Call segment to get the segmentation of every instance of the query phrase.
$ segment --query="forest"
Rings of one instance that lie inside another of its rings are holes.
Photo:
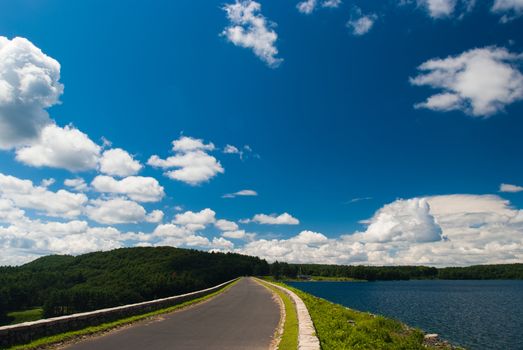
[[[440,268],[421,266],[364,266],[308,264],[290,264],[282,262],[275,262],[270,265],[271,276],[282,279],[289,278],[306,278],[310,276],[338,277],[369,281],[386,280],[434,279],[461,279],[474,279],[478,280],[487,279],[523,279],[523,264],[480,265],[465,267],[450,267]]]
[[[364,266],[305,264],[293,264],[277,261],[271,264],[259,258],[231,253],[216,253],[169,247],[139,247],[118,249],[106,252],[95,252],[77,256],[53,255],[40,258],[21,266],[13,267],[0,267],[0,324],[8,324],[14,320],[6,314],[10,312],[42,307],[44,318],[133,303],[180,294],[213,286],[239,276],[261,275],[271,275],[277,279],[307,278],[313,276],[344,278],[369,281],[423,279],[523,279],[523,264],[487,265],[439,268],[422,266]]]
[[[269,263],[259,258],[230,253],[213,253],[168,247],[123,248],[107,252],[98,252],[75,256],[55,255],[43,257],[18,267],[0,267],[0,325],[11,322],[6,312],[29,309],[35,307],[43,307],[43,317],[50,317],[121,305],[175,295],[210,287],[239,276],[248,275],[265,275],[269,273]]]

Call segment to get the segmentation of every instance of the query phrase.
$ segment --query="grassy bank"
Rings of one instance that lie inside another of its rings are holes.
[[[147,313],[126,318],[111,322],[104,323],[96,326],[87,327],[83,329],[64,333],[38,339],[27,344],[18,345],[8,348],[10,350],[32,350],[45,348],[57,344],[73,341],[76,339],[92,335],[100,334],[116,328],[120,327],[158,315],[175,311],[209,299],[227,290],[237,283],[237,280],[219,290],[206,296],[185,302],[181,304]]]
[[[396,320],[381,316],[349,309],[341,305],[330,302],[284,284],[276,282],[296,293],[304,301],[312,319],[323,350],[360,349],[379,350],[397,350],[457,349],[447,344],[432,345],[424,343],[424,333],[420,330],[408,326]]]
[[[293,302],[288,294],[273,286],[262,282],[266,287],[270,289],[275,293],[282,299],[285,309],[285,322],[284,322],[282,335],[278,346],[278,350],[296,350],[298,347],[298,322],[296,310],[295,306]]]

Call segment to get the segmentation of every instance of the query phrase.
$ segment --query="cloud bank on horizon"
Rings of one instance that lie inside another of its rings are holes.
[[[173,137],[170,150],[144,155],[105,142],[98,142],[72,124],[60,125],[51,114],[51,107],[59,105],[64,89],[60,63],[26,38],[0,36],[0,150],[31,171],[31,176],[15,176],[0,169],[0,265],[22,264],[40,256],[51,254],[75,254],[133,246],[174,246],[255,255],[269,260],[309,263],[388,265],[397,264],[446,266],[492,263],[513,263],[523,261],[523,211],[503,196],[523,193],[523,186],[512,183],[492,184],[493,188],[499,186],[498,194],[474,194],[460,193],[406,197],[383,203],[370,218],[361,217],[361,229],[334,233],[308,227],[305,219],[293,213],[292,208],[254,210],[247,216],[233,218],[210,206],[203,205],[186,210],[166,204],[167,198],[178,195],[167,190],[166,182],[171,181],[186,186],[183,191],[197,191],[208,184],[227,176],[226,167],[231,161],[242,162],[250,157],[259,158],[248,145],[241,147],[228,143],[216,146],[211,140],[184,135]],[[509,47],[499,45],[469,48],[420,61],[415,75],[404,79],[412,90],[432,89],[437,91],[412,106],[412,110],[427,109],[441,113],[460,112],[471,122],[504,114],[510,106],[523,101],[523,75],[520,70],[523,54]],[[276,24],[263,14],[261,4],[253,0],[237,1],[222,6],[227,24],[218,36],[229,44],[249,50],[275,72],[284,60],[277,47],[281,41]],[[474,0],[406,0],[396,6],[414,6],[436,21],[461,17],[475,7]],[[363,40],[381,21],[382,15],[354,7],[345,24],[351,34]],[[216,197],[227,205],[231,203],[253,203],[264,193],[261,187],[240,184],[235,188],[224,188]],[[490,7],[491,14],[499,17],[500,25],[507,25],[523,14],[523,3],[519,0],[495,0]],[[344,4],[338,0],[307,0],[296,4],[297,15],[312,15],[321,9],[335,11]],[[59,182],[48,175],[53,171],[67,173],[67,178]],[[372,197],[359,197],[349,201],[356,205]],[[278,229],[287,229],[286,234],[279,233]],[[33,175],[40,170],[43,176]]]

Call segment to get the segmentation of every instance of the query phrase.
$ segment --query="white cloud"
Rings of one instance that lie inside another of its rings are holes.
[[[272,22],[268,22],[266,18],[260,13],[261,5],[257,2],[250,0],[241,1],[237,0],[232,4],[228,4],[223,7],[231,24],[224,29],[222,33],[230,42],[237,46],[252,49],[255,55],[271,67],[276,67],[284,60],[277,58],[278,50],[275,45],[278,37],[277,33],[271,28],[275,26]]]
[[[331,8],[338,8],[342,2],[341,0],[326,0],[322,3],[322,7]]]
[[[398,241],[421,242],[429,242],[442,240],[441,229],[431,214],[429,205],[426,199],[415,198],[407,200],[398,200],[381,208],[373,217],[370,221],[370,224],[364,234],[364,239],[369,242],[389,242]]]
[[[247,157],[252,155],[253,157],[257,158],[261,157],[257,154],[251,154],[252,152],[252,148],[248,145],[244,145],[243,148],[239,148],[235,146],[228,144],[223,148],[223,153],[226,154],[236,154],[240,156],[238,157],[242,160]]]
[[[223,173],[225,171],[218,160],[206,152],[215,149],[212,143],[205,145],[202,140],[190,138],[184,136],[177,140],[173,141],[173,150],[176,154],[163,160],[156,155],[151,156],[146,164],[164,169],[178,168],[176,169],[167,171],[163,174],[172,179],[184,182],[194,186],[202,183],[208,181],[219,173]]]
[[[300,13],[306,14],[310,14],[313,12],[317,5],[317,0],[306,0],[297,4],[296,7]]]
[[[491,9],[492,12],[504,15],[501,18],[501,23],[505,23],[514,19],[522,15],[523,13],[523,0],[495,0]]]
[[[74,217],[81,214],[83,206],[87,202],[87,198],[84,194],[76,193],[72,193],[65,190],[61,189],[56,192],[50,191],[46,188],[42,186],[34,186],[32,181],[20,179],[9,175],[0,174],[0,198],[11,200],[17,207],[23,208],[34,209],[49,216],[66,217]]]
[[[28,165],[38,167],[44,166],[58,168],[63,168],[72,171],[81,171],[85,170],[96,169],[101,148],[96,144],[85,134],[79,130],[71,126],[67,126],[62,128],[54,124],[51,124],[43,128],[39,137],[34,142],[27,146],[16,149],[16,159],[21,162]]]
[[[352,34],[356,36],[361,36],[369,32],[378,18],[377,14],[370,14],[364,15],[359,7],[354,7],[353,12],[350,19],[346,25],[352,30]]]
[[[223,150],[223,153],[228,154],[240,154],[240,150],[236,147],[232,145],[227,144]]]
[[[158,223],[162,221],[164,216],[164,215],[163,211],[159,210],[153,210],[146,216],[145,221],[149,222],[150,223]]]
[[[54,184],[57,181],[53,178],[49,178],[47,179],[43,179],[41,182],[41,186],[46,188]]]
[[[185,136],[181,136],[180,138],[172,142],[173,146],[173,151],[178,152],[187,152],[201,150],[210,151],[214,151],[215,147],[213,143],[205,144],[202,139],[197,139]]]
[[[241,253],[261,256],[271,261],[275,260],[292,262],[315,263],[390,265],[420,265],[451,266],[496,263],[511,263],[520,262],[523,258],[523,211],[511,207],[510,202],[494,195],[478,195],[456,194],[398,200],[379,209],[368,223],[367,230],[331,239],[320,233],[303,231],[296,236],[287,239],[255,240],[236,250]]]
[[[101,199],[91,200],[85,211],[87,215],[90,219],[103,224],[112,224],[137,223],[147,221],[147,219],[151,219],[158,218],[158,213],[154,213],[151,217],[147,217],[145,209],[137,203],[123,198],[116,198],[105,200]]]
[[[9,149],[26,144],[38,139],[40,132],[44,126],[52,122],[45,109],[59,103],[59,97],[63,91],[63,85],[59,83],[60,75],[60,64],[52,58],[46,55],[38,48],[25,38],[17,37],[11,40],[0,35],[0,149]]]
[[[91,184],[94,189],[99,192],[117,194],[122,194],[126,195],[133,200],[140,202],[158,202],[165,196],[164,189],[154,177],[131,176],[118,180],[112,177],[103,175],[99,175],[94,178]]]
[[[234,247],[234,243],[221,237],[217,238],[218,237],[214,237],[211,243],[211,247],[214,249],[225,250],[229,251],[233,249]]]
[[[243,230],[233,230],[231,231],[226,231],[222,233],[222,236],[227,238],[236,239],[242,239],[247,238],[249,234],[248,234]]]
[[[417,0],[418,6],[424,7],[432,18],[442,18],[451,16],[454,12],[456,6],[457,0]]]
[[[235,231],[239,229],[238,225],[235,222],[227,220],[221,219],[219,220],[217,220],[214,224],[219,230],[224,231]]]
[[[0,198],[0,222],[11,222],[15,220],[19,220],[25,216],[25,212],[22,210],[16,207],[13,201],[9,199]]]
[[[422,72],[416,77],[410,79],[411,84],[419,86],[426,85],[436,89],[442,89],[443,92],[430,97],[424,102],[416,104],[415,108],[426,108],[438,111],[460,110],[475,117],[487,117],[500,112],[508,105],[523,99],[523,76],[516,65],[523,59],[523,55],[512,53],[505,48],[489,47],[465,51],[457,56],[453,56],[443,59],[430,59],[417,68]]]
[[[254,222],[261,224],[280,225],[295,225],[299,224],[299,220],[295,218],[289,214],[285,212],[285,213],[279,215],[275,214],[268,215],[264,214],[257,214],[249,221]]]
[[[318,6],[318,0],[306,0],[299,2],[296,6],[296,7],[300,13],[307,14],[307,15],[312,13]],[[321,4],[322,7],[327,8],[338,8],[342,2],[341,0],[324,0]]]
[[[187,211],[183,213],[177,214],[175,216],[173,223],[184,226],[190,230],[195,231],[204,229],[207,225],[215,223],[216,219],[215,216],[216,213],[212,210],[207,208],[197,212]]]
[[[162,225],[158,225],[153,232],[153,235],[162,239],[155,245],[166,245],[178,247],[182,246],[195,247],[195,246],[202,247],[209,247],[211,243],[208,238],[195,234],[195,232],[187,227],[174,224],[164,224]]]
[[[523,187],[521,186],[509,184],[502,183],[500,186],[499,191],[501,192],[505,192],[514,193],[523,191]]]
[[[135,175],[142,169],[142,165],[138,161],[134,160],[130,154],[124,150],[119,148],[114,149],[106,150],[103,154],[100,160],[100,170],[102,173],[114,176],[126,177],[127,176]]]
[[[78,192],[84,192],[88,190],[88,186],[83,178],[75,178],[71,179],[65,179],[64,181],[64,185],[73,189]]]
[[[238,196],[257,196],[258,194],[257,192],[253,190],[245,189],[246,190],[241,190],[237,192],[233,193],[226,194],[221,197],[223,198],[234,198]]]

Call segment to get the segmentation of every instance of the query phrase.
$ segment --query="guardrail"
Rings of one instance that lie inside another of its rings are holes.
[[[208,295],[230,284],[238,279],[237,278],[207,289],[170,297],[132,304],[69,315],[5,326],[0,327],[0,348],[4,348],[18,344],[24,344],[43,337],[80,329],[105,323],[132,316],[138,315],[173,306]]]

